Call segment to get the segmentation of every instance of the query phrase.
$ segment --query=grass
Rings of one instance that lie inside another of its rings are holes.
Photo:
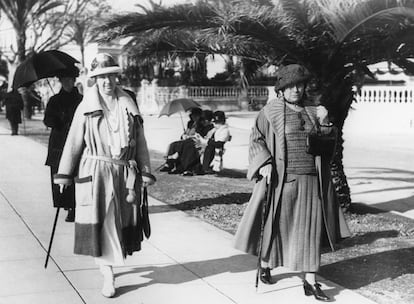
[[[352,210],[345,215],[349,226],[353,235],[339,244],[337,251],[333,252],[327,251],[322,254],[322,265],[320,274],[326,278],[382,304],[397,303],[405,304],[414,303],[414,221],[410,219],[368,207],[362,204],[354,204]],[[216,226],[230,233],[234,234],[249,199],[253,184],[245,179],[245,172],[225,170],[218,176],[210,175],[187,177],[154,172],[157,178],[157,182],[150,190],[150,195],[177,208]],[[48,132],[39,119],[26,122],[26,135],[47,146]],[[151,150],[151,159],[153,168],[159,167],[164,161],[160,153]],[[0,126],[8,126],[4,118],[0,113]]]

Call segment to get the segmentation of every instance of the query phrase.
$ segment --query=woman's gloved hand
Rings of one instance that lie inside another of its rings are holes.
[[[59,184],[59,192],[62,194],[64,190],[69,186],[64,184]]]
[[[269,185],[272,172],[272,164],[267,164],[263,166],[259,169],[259,175],[266,179],[266,183]]]
[[[143,173],[142,176],[142,185],[143,187],[147,187],[154,184],[156,180],[155,176],[149,173]]]

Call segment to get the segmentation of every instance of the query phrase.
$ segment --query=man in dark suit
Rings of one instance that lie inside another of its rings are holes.
[[[49,139],[48,152],[46,163],[51,169],[51,180],[53,201],[54,207],[62,207],[68,210],[68,214],[66,218],[66,222],[73,222],[75,218],[75,198],[74,185],[68,186],[61,194],[59,190],[59,186],[53,183],[53,175],[57,172],[62,152],[75,111],[83,97],[75,86],[75,79],[79,74],[79,70],[74,67],[73,69],[64,71],[57,76],[62,85],[62,87],[59,93],[51,97],[45,109],[44,122],[46,126],[52,128]]]

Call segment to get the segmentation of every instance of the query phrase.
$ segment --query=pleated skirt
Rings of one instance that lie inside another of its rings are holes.
[[[281,198],[279,202],[274,221],[272,244],[265,260],[271,268],[282,266],[286,267],[293,271],[310,272],[317,272],[320,266],[321,244],[321,234],[323,222],[322,211],[322,204],[319,195],[318,176],[310,175],[297,175],[289,174],[283,186]]]

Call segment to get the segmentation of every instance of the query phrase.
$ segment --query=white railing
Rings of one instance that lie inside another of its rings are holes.
[[[236,87],[212,87],[202,86],[200,87],[187,87],[188,93],[188,97],[197,98],[207,98],[211,97],[226,98],[232,98],[240,96],[241,89]],[[267,87],[263,86],[253,86],[248,88],[248,95],[252,97],[257,97],[261,96],[264,97],[268,96],[268,91]]]
[[[410,103],[414,104],[414,87],[402,86],[363,86],[360,94],[356,95],[357,102],[361,103]]]
[[[229,105],[236,105],[242,91],[241,89],[233,86],[223,87],[210,87],[206,86],[190,87],[183,86],[175,87],[162,87],[157,85],[157,82],[153,82],[143,81],[137,92],[137,100],[142,112],[151,114],[158,113],[163,106],[170,101],[177,98],[191,98],[198,102],[208,102],[230,102]],[[253,86],[248,88],[248,97],[250,100],[263,101],[267,101],[269,94],[269,89],[265,86]]]

